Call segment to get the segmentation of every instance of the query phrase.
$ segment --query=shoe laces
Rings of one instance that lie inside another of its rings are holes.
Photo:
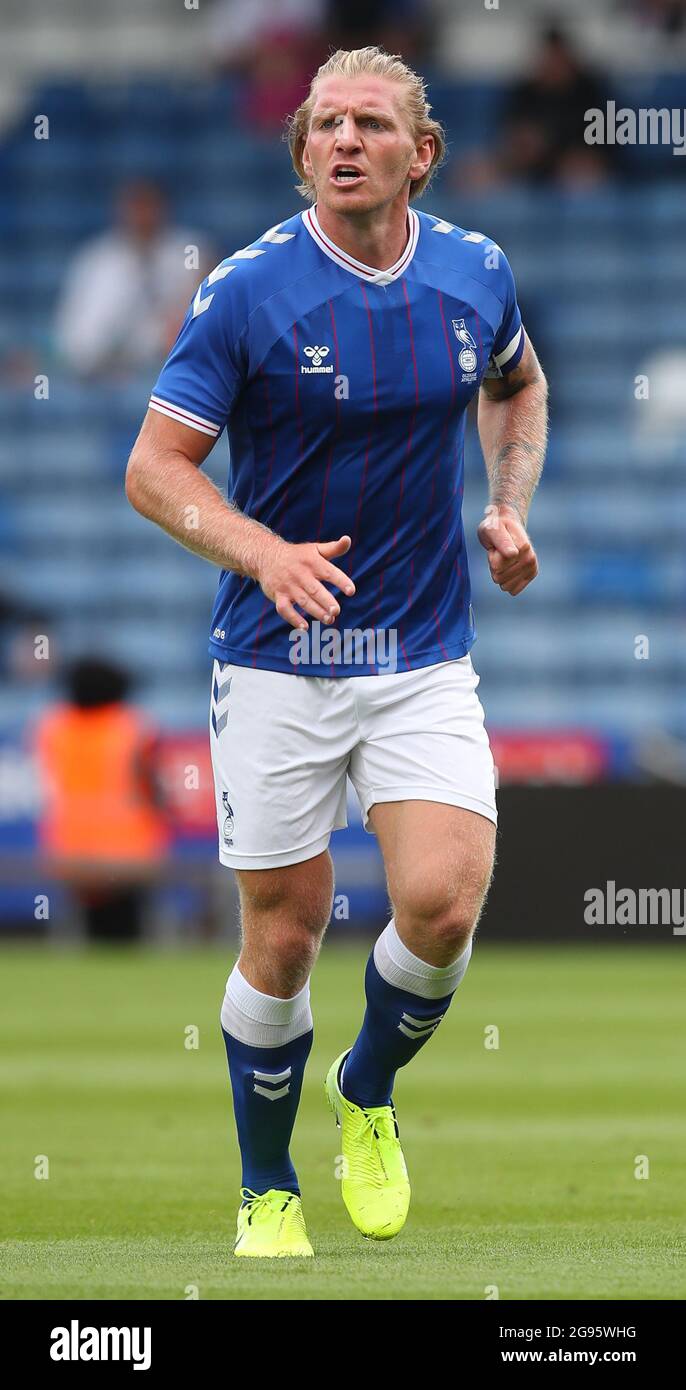
[[[376,1187],[382,1186],[388,1181],[398,1165],[400,1149],[395,1113],[391,1106],[365,1108],[361,1107],[357,1126],[352,1137],[353,1143],[359,1146],[352,1159],[349,1175],[351,1180]]]
[[[384,1107],[360,1108],[361,1116],[355,1136],[355,1140],[367,1139],[372,1147],[376,1141],[396,1141],[398,1137],[397,1124],[392,1106],[382,1106]]]
[[[272,1213],[276,1210],[284,1211],[295,1195],[290,1193],[284,1194],[272,1189],[262,1194],[258,1194],[246,1187],[241,1187],[240,1192],[243,1204],[249,1207],[247,1219],[249,1224]]]

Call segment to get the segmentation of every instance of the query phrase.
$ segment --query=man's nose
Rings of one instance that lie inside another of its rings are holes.
[[[359,144],[359,135],[353,118],[349,116],[343,116],[336,127],[336,144],[342,148],[348,149]]]

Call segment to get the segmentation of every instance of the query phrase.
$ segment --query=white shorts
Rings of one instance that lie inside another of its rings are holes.
[[[347,826],[347,775],[351,779],[360,802],[366,830],[370,807],[379,802],[426,800],[467,808],[497,823],[494,765],[477,688],[479,679],[468,656],[403,673],[329,678],[298,675],[213,661],[210,737],[219,833],[219,858],[225,866],[242,869],[279,867],[304,861],[326,850],[332,830]]]

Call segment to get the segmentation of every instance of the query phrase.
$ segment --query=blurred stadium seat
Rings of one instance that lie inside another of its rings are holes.
[[[122,181],[141,174],[158,180],[169,191],[174,222],[205,234],[224,257],[300,208],[287,151],[282,140],[255,136],[241,124],[241,80],[212,73],[196,27],[155,0],[141,10],[129,0],[117,12],[118,52],[107,52],[107,27],[96,32],[84,0],[69,0],[59,25],[50,27],[42,0],[34,0],[42,18],[31,65],[11,67],[25,7],[7,3],[0,72],[22,88],[0,131],[0,383],[1,551],[13,591],[46,611],[61,657],[91,648],[121,659],[137,676],[139,698],[168,731],[205,731],[209,670],[206,643],[216,573],[133,512],[123,493],[126,459],[144,411],[151,380],[141,378],[80,382],[66,375],[54,353],[52,316],[74,250],[109,226],[113,198]],[[652,728],[685,738],[686,596],[684,429],[639,428],[642,408],[634,395],[635,380],[658,350],[685,349],[686,203],[673,156],[637,148],[626,177],[583,188],[505,184],[477,193],[455,180],[461,154],[497,140],[509,82],[524,69],[545,4],[518,5],[515,45],[505,15],[489,30],[501,46],[484,44],[489,18],[434,0],[442,26],[428,78],[435,112],[448,126],[451,160],[422,206],[450,221],[486,232],[503,245],[514,267],[523,311],[550,381],[552,417],[549,462],[530,517],[542,574],[514,608],[492,583],[474,533],[487,492],[474,421],[468,427],[465,514],[479,640],[474,655],[490,730],[586,730],[629,748]],[[594,3],[577,5],[571,30],[588,35],[587,53],[606,64],[617,101],[682,104],[666,55],[663,76],[616,60]],[[0,736],[19,738],[30,718],[55,695],[50,685],[14,671],[0,692]],[[371,841],[354,829],[342,852],[364,863]],[[207,469],[222,487],[226,477],[226,445],[220,442]],[[34,112],[50,115],[50,141],[33,139]],[[606,765],[607,775],[636,773],[630,753]],[[634,642],[640,633],[650,636],[650,661],[634,660]],[[49,404],[33,394],[40,373],[49,381]]]
[[[511,723],[510,662],[535,682],[537,718],[548,724],[579,721],[578,683],[568,677],[581,664],[586,695],[581,719],[592,726],[611,708],[614,727],[624,732],[644,718],[640,662],[619,682],[611,651],[658,617],[666,624],[684,610],[683,545],[663,520],[686,515],[686,487],[676,461],[653,464],[635,438],[633,378],[651,351],[686,339],[675,283],[683,290],[686,213],[683,196],[669,184],[652,185],[649,203],[633,185],[613,185],[574,195],[565,191],[512,189],[463,198],[444,182],[433,190],[426,205],[462,225],[481,228],[501,241],[514,265],[525,314],[530,300],[535,334],[552,386],[552,442],[549,469],[532,511],[532,529],[543,560],[541,579],[514,614],[489,584],[479,550],[472,542],[475,607],[482,636],[476,652],[490,721]],[[149,383],[83,385],[52,375],[49,410],[15,382],[0,386],[0,406],[6,423],[1,447],[5,495],[19,547],[21,580],[32,593],[49,592],[55,615],[67,614],[79,642],[102,641],[108,607],[116,604],[116,649],[144,674],[148,701],[156,713],[169,712],[168,677],[174,671],[177,699],[204,719],[206,674],[201,646],[214,576],[133,514],[121,490],[126,456],[143,411]],[[0,234],[0,288],[5,306],[1,345],[49,347],[51,316],[71,248],[106,224],[109,197],[122,175],[143,170],[172,178],[177,220],[196,219],[225,254],[297,208],[287,153],[280,142],[231,137],[227,83],[204,81],[201,101],[193,82],[128,83],[124,93],[62,80],[36,92],[33,109],[53,111],[50,143],[33,140],[25,122],[6,139],[0,153],[5,198]],[[496,124],[501,90],[493,83],[448,83],[443,79],[432,88],[437,110],[463,142]],[[686,719],[670,683],[673,664],[669,641],[656,642],[650,665],[651,689],[683,731]],[[483,469],[472,437],[466,507],[472,530],[484,491]],[[134,604],[167,595],[156,611],[154,640],[146,634]],[[627,288],[640,279],[648,283],[652,312],[639,318]],[[178,601],[181,597],[196,660],[179,641]],[[126,560],[128,584],[119,583],[118,560]],[[130,618],[120,614],[122,603],[131,603]],[[48,532],[54,549],[45,555]]]

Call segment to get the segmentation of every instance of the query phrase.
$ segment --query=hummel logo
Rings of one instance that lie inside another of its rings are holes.
[[[304,351],[305,355],[313,360],[313,366],[320,366],[323,359],[329,355],[330,350],[328,346],[305,346]]]
[[[254,1092],[272,1101],[279,1099],[288,1094],[290,1087],[291,1066],[279,1073],[270,1073],[254,1070],[253,1074],[255,1079]],[[258,1084],[258,1082],[268,1083],[264,1085]]]
[[[442,1014],[432,1019],[418,1019],[404,1012],[401,1021],[398,1025],[399,1030],[405,1035],[415,1040],[423,1040],[432,1034],[442,1020]]]
[[[334,369],[333,364],[327,365],[323,365],[323,360],[330,354],[330,349],[327,345],[318,346],[305,346],[303,349],[305,356],[312,360],[312,366],[301,365],[301,373],[311,373],[315,372],[324,373],[333,373]]]

